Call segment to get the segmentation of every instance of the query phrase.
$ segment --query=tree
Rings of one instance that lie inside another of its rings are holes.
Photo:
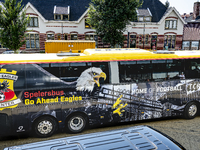
[[[104,42],[110,43],[113,48],[116,44],[123,45],[125,38],[122,33],[125,31],[127,25],[132,21],[136,20],[137,15],[136,8],[138,8],[141,4],[141,0],[92,0],[92,1],[89,6],[89,9],[87,23],[93,27],[96,31],[96,33],[102,40]]]
[[[0,41],[3,46],[10,49],[14,50],[16,52],[24,43],[25,45],[25,40],[24,40],[28,22],[29,22],[29,17],[26,17],[26,13],[27,12],[23,11],[23,7],[21,4],[22,1],[17,3],[16,0],[5,0],[3,4],[3,8],[1,5],[0,8],[0,12],[1,10],[0,17]]]

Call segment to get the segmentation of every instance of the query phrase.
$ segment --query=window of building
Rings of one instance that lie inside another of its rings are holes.
[[[69,20],[69,15],[57,14],[55,14],[54,17],[55,20]]]
[[[191,41],[191,50],[198,50],[199,48],[199,41]]]
[[[157,48],[157,35],[151,35],[151,49],[156,50]]]
[[[166,20],[165,23],[165,29],[177,29],[177,20]]]
[[[139,22],[143,22],[144,21],[144,17],[139,17]]]
[[[55,15],[55,20],[61,20],[61,15]]]
[[[199,50],[199,41],[183,41],[182,44],[182,49],[187,50]]]
[[[182,44],[182,49],[185,50],[189,50],[190,48],[190,41],[183,41]]]
[[[30,22],[28,23],[28,27],[38,27],[38,18],[36,17],[30,17]]]
[[[175,47],[176,39],[176,35],[165,35],[164,38],[164,49],[174,49]]]
[[[71,34],[71,40],[78,40],[78,35],[76,34]]]
[[[150,22],[151,21],[151,17],[145,17],[145,22]]]
[[[142,44],[143,39],[142,41],[143,37],[142,35],[139,35],[139,44]]]
[[[64,37],[65,40],[68,40],[68,34],[65,34]]]
[[[149,35],[147,35],[149,34],[145,35],[145,44],[148,44]]]
[[[130,39],[129,43],[130,42],[129,46],[130,45],[129,47],[132,48],[136,48],[136,34],[131,34],[129,38]]]
[[[63,20],[69,20],[69,15],[63,15]]]
[[[94,40],[95,35],[93,34],[86,34],[85,36],[85,40]]]
[[[90,29],[91,29],[91,24],[90,26],[87,22],[87,19],[85,19],[85,28]]]
[[[34,49],[39,48],[39,34],[27,34],[26,39],[26,48],[33,48]]]
[[[52,33],[48,33],[47,36],[47,40],[54,40],[54,34]]]
[[[57,40],[61,40],[61,34],[57,34]]]

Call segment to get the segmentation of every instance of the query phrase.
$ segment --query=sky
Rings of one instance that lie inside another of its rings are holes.
[[[179,10],[179,12],[181,15],[185,13],[190,14],[188,13],[193,12],[194,1],[195,2],[200,1],[200,0],[168,0],[169,4],[170,2],[170,7],[175,7],[178,12]],[[166,0],[159,0],[164,4],[165,4]]]

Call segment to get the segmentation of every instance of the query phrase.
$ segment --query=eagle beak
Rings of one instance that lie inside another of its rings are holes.
[[[93,78],[95,83],[96,83],[99,88],[100,85],[99,80],[100,78],[104,78],[105,81],[106,79],[106,74],[103,72],[101,72],[100,75],[98,75]]]

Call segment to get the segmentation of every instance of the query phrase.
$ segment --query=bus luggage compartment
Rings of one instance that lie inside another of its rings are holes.
[[[5,148],[4,150],[21,150],[25,149],[36,150],[40,149],[41,150],[56,150],[60,149],[71,150],[77,149],[76,150],[111,150],[145,150],[149,149],[154,150],[185,150],[185,148],[178,143],[177,142],[166,135],[148,126],[137,126],[133,127],[122,129],[94,133],[69,137],[56,139],[33,143],[22,145]]]

